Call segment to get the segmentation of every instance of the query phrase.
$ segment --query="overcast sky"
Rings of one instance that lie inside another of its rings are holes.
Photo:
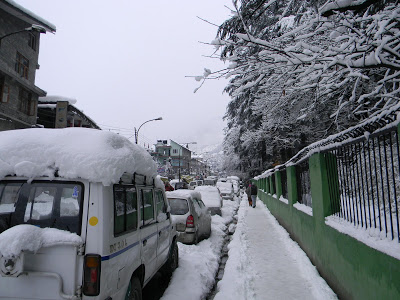
[[[198,42],[211,42],[216,36],[217,28],[197,18],[197,16],[219,25],[230,16],[231,12],[226,6],[232,8],[231,0],[168,0],[142,1],[122,0],[114,1],[92,0],[88,1],[74,0],[14,0],[19,4],[55,25],[57,29],[55,35],[50,34],[42,35],[39,60],[40,68],[37,72],[36,85],[51,94],[78,99],[76,105],[104,129],[119,129],[119,133],[128,137],[134,135],[134,127],[138,127],[147,120],[162,117],[162,121],[149,122],[140,129],[140,144],[154,144],[157,139],[172,139],[178,142],[198,142],[190,149],[197,150],[202,146],[222,142],[225,124],[222,119],[230,97],[222,92],[228,80],[208,80],[202,88],[194,93],[199,84],[193,79],[184,76],[202,75],[205,66],[213,71],[225,67],[219,60],[205,57],[215,52],[213,47]]]

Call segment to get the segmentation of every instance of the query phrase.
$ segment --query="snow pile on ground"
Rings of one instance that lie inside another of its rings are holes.
[[[82,239],[76,234],[61,230],[50,228],[44,228],[42,229],[32,225],[23,224],[15,226],[7,230],[0,234],[0,256],[4,256],[6,258],[13,258],[19,256],[22,251],[30,251],[35,252],[44,247],[48,247],[63,244],[74,245],[78,246],[83,243]]]
[[[214,186],[199,186],[195,188],[195,192],[200,192],[201,194],[202,200],[207,207],[219,207],[221,202],[221,197],[218,190],[219,189]]]
[[[229,257],[226,264],[223,278],[218,284],[218,291],[213,300],[229,299],[337,299],[337,297],[317,271],[301,248],[292,240],[287,232],[277,221],[262,202],[258,199],[256,208],[249,207],[245,196],[239,209],[237,227],[229,247]]]
[[[223,279],[218,282],[218,293],[215,295],[214,300],[224,299],[248,299],[252,298],[253,294],[250,287],[250,283],[254,277],[254,273],[250,272],[247,267],[249,264],[249,258],[247,254],[248,245],[245,231],[247,230],[244,206],[248,205],[247,200],[247,195],[244,193],[238,213],[238,221],[235,232],[231,241],[228,246],[229,251],[228,253],[229,257],[225,267]]]
[[[222,217],[216,215],[212,216],[212,233],[209,239],[204,240],[196,245],[185,245],[179,242],[179,266],[174,273],[168,288],[161,299],[166,300],[187,300],[194,299],[192,300],[204,299],[214,285],[216,272],[217,272],[225,234],[226,224],[232,221],[232,215],[235,209],[238,205],[236,201],[224,201],[224,205],[222,209]]]
[[[0,132],[0,180],[7,175],[14,175],[27,177],[31,179],[42,176],[54,177],[56,170],[59,176],[70,179],[81,178],[96,182],[102,182],[105,186],[118,182],[121,176],[125,171],[131,174],[138,173],[150,177],[156,175],[156,165],[149,154],[142,148],[132,143],[126,138],[111,132],[85,128],[41,129],[29,129],[13,130]]]
[[[313,296],[317,299],[337,299],[336,295],[329,286],[323,278],[321,277],[316,268],[311,262],[306,254],[300,247],[296,242],[291,239],[289,234],[278,222],[275,218],[270,212],[263,202],[257,200],[257,205],[261,206],[264,210],[265,215],[271,222],[275,231],[279,234],[284,245],[293,260],[297,263],[300,268],[301,272],[302,280],[299,279],[299,283],[292,282],[289,284],[298,284],[302,288],[306,287],[310,288]]]

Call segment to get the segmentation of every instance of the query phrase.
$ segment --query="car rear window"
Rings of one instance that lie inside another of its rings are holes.
[[[25,224],[31,224],[43,228],[48,227],[71,231],[79,235],[81,231],[81,223],[83,192],[83,184],[77,182],[51,181],[35,181],[31,183],[16,181],[0,181],[0,233],[5,230],[16,225]]]
[[[171,214],[174,215],[185,215],[189,210],[188,204],[186,199],[169,199],[171,210]]]

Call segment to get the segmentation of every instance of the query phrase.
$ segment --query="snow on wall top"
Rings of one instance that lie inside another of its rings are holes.
[[[132,143],[126,138],[111,132],[85,128],[75,128],[53,129],[37,128],[33,129],[25,129],[0,132],[0,180],[7,175],[14,175],[27,177],[31,180],[36,177],[45,176],[53,178],[56,170],[60,177],[71,179],[81,178],[94,182],[100,182],[106,185],[117,183],[124,172],[141,174],[149,177],[156,176],[156,165],[149,154],[141,147]]]
[[[21,5],[12,0],[5,0],[8,4],[19,10],[28,15],[32,18],[35,19],[48,27],[47,30],[51,32],[55,32],[56,30],[56,26],[44,19],[27,9]]]
[[[61,101],[65,101],[70,103],[68,104],[76,104],[77,100],[73,98],[69,98],[61,96],[53,95],[49,95],[44,97],[39,97],[39,102],[53,102],[55,103]]]
[[[29,251],[36,252],[41,248],[64,244],[79,246],[83,243],[82,239],[77,234],[53,228],[39,228],[33,225],[23,224],[12,227],[0,234],[0,256],[4,256],[6,258],[11,258],[18,257],[22,251]]]

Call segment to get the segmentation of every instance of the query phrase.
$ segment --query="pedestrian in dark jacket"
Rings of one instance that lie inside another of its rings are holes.
[[[256,185],[256,184],[250,182],[248,189],[249,189],[252,202],[252,207],[255,208],[256,206],[256,202],[258,189]]]
[[[246,189],[246,193],[248,197],[248,200],[249,206],[252,206],[251,190],[251,184],[252,183],[248,182],[248,185]]]

